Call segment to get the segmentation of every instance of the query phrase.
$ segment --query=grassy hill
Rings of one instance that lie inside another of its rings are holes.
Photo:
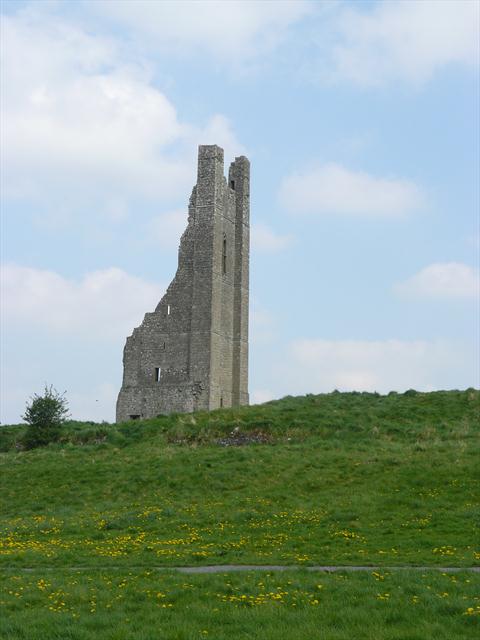
[[[230,637],[234,627],[234,638],[312,638],[305,630],[316,623],[311,601],[316,599],[325,619],[330,610],[331,628],[325,638],[470,638],[474,621],[480,619],[480,603],[470,591],[479,581],[477,573],[440,587],[441,577],[428,575],[429,584],[421,586],[423,578],[380,573],[390,584],[388,592],[374,575],[314,578],[309,574],[263,578],[254,573],[241,577],[167,576],[169,596],[157,597],[155,610],[170,619],[163,636],[134,631],[124,621],[153,615],[149,602],[158,582],[153,573],[158,567],[201,564],[370,565],[389,567],[408,565],[466,567],[480,564],[480,391],[461,391],[395,394],[339,393],[285,399],[257,406],[188,415],[175,415],[121,425],[70,422],[60,443],[32,451],[19,451],[23,426],[0,428],[1,521],[0,563],[5,569],[4,603],[11,614],[0,633],[5,638],[61,638],[88,638],[88,624],[98,621],[103,638],[199,638],[205,630],[214,638]],[[393,591],[402,595],[398,624],[382,635],[378,629],[392,612],[387,605]],[[46,628],[62,615],[72,621],[71,635],[46,635],[38,620],[45,620]],[[32,617],[31,635],[22,635],[16,607],[23,598]],[[295,607],[305,610],[299,628],[284,636],[278,629],[279,620],[288,626]],[[419,619],[403,606],[415,596],[425,601],[424,615]],[[249,605],[250,626],[236,627],[234,610]],[[358,617],[359,594],[372,592],[372,609]],[[335,619],[335,610],[342,603],[352,607],[349,623]],[[372,635],[352,635],[351,621],[361,619]],[[103,614],[87,599],[92,579],[97,590],[94,602],[103,601]],[[221,613],[215,634],[202,626],[216,617],[215,609]],[[189,609],[192,625],[174,615],[180,607]],[[454,618],[453,626],[436,624],[447,609]],[[317,598],[316,582],[324,582],[330,597]],[[109,631],[114,609],[118,615],[117,631]],[[112,592],[130,594],[121,606]],[[293,593],[297,596],[274,598],[265,593]],[[409,631],[415,617],[422,636]],[[74,615],[85,616],[87,627],[78,624]],[[274,622],[266,615],[274,606],[276,612]],[[141,608],[129,618],[128,606]],[[262,615],[262,634],[254,630]],[[80,571],[68,589],[73,569]],[[269,589],[257,586],[264,580],[270,583]],[[452,605],[452,588],[459,600]],[[130,586],[118,587],[124,578]],[[285,603],[285,614],[277,613]]]

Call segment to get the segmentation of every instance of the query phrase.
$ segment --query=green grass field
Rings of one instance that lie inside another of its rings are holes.
[[[225,564],[344,565],[468,567],[480,564],[480,393],[471,389],[463,392],[410,393],[389,395],[342,393],[286,399],[258,406],[190,415],[178,415],[118,425],[69,422],[60,443],[32,451],[19,451],[23,426],[0,428],[1,565],[4,573],[1,601],[7,615],[2,617],[0,638],[130,638],[137,639],[244,638],[471,638],[480,619],[480,574],[470,573],[442,576],[441,572],[382,572],[383,581],[372,573],[331,575],[302,573],[185,576],[159,572],[155,568],[185,565]],[[322,583],[321,598],[315,598],[316,585]],[[278,599],[267,594],[287,593]]]
[[[289,639],[355,640],[365,638],[388,640],[449,640],[463,638],[472,640],[478,634],[480,605],[477,577],[467,572],[451,575],[427,572],[398,572],[380,571],[358,574],[315,574],[297,571],[278,573],[249,572],[244,574],[194,575],[176,575],[147,570],[130,571],[49,572],[38,570],[31,573],[8,572],[4,579],[5,590],[0,602],[9,614],[0,619],[1,640],[88,640],[95,637],[104,640],[139,640],[164,639],[187,640],[210,638],[217,640],[244,640],[255,638],[268,640]]]

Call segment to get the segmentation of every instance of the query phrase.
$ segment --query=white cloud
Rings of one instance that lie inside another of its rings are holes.
[[[117,340],[131,334],[134,327],[139,325],[145,312],[154,309],[165,288],[130,275],[117,268],[111,268],[88,273],[79,281],[67,279],[55,272],[13,265],[5,265],[1,271],[2,314],[12,330],[22,328],[29,332],[40,329],[55,333],[86,337],[90,340]]]
[[[188,152],[191,157],[191,147],[200,144],[216,144],[224,149],[224,157],[227,170],[229,162],[233,161],[234,157],[241,155],[247,155],[248,151],[237,139],[230,122],[224,115],[218,114],[214,114],[202,129],[189,126],[189,134],[187,138],[187,143]],[[193,167],[196,163],[196,157],[193,160]]]
[[[396,285],[395,289],[398,293],[421,297],[438,298],[474,298],[480,296],[480,274],[477,270],[465,264],[453,262],[447,263],[436,263],[429,265],[402,283]]]
[[[205,52],[216,57],[220,63],[227,64],[237,63],[269,52],[281,42],[290,26],[304,16],[310,9],[311,3],[301,0],[283,0],[272,2],[267,2],[236,0],[204,0],[200,2],[193,0],[179,2],[175,0],[97,1],[90,8],[122,23],[150,45],[163,51],[168,50],[182,56],[189,54],[198,55]]]
[[[8,188],[4,196],[30,199],[56,212],[81,210],[93,220],[100,210],[108,219],[121,220],[128,214],[128,201],[140,198],[158,201],[183,196],[194,181],[196,159],[193,150],[198,143],[207,144],[213,141],[225,148],[227,156],[245,152],[238,142],[227,119],[220,114],[213,115],[203,126],[181,121],[172,102],[153,85],[146,66],[123,59],[120,48],[114,40],[88,34],[77,26],[68,25],[54,16],[20,12],[14,16],[3,16],[3,135],[4,159],[2,166],[4,183]]]
[[[278,235],[271,227],[266,224],[259,222],[251,226],[251,244],[253,249],[255,250],[267,252],[275,252],[283,250],[291,244],[292,240],[292,236],[288,235]]]
[[[285,393],[328,392],[336,388],[340,390],[375,391],[384,393],[392,390],[403,391],[409,388],[420,390],[431,390],[463,383],[460,377],[467,378],[470,373],[464,363],[463,356],[455,346],[443,342],[391,340],[375,341],[303,339],[292,342],[286,361],[286,365],[283,371]]]
[[[147,233],[149,241],[162,248],[169,250],[178,248],[181,236],[187,225],[187,214],[185,210],[175,210],[166,212],[152,218],[147,225]]]
[[[380,178],[361,171],[353,171],[335,163],[328,163],[303,172],[294,174],[283,180],[280,191],[280,201],[291,213],[335,214],[377,216],[397,216],[416,210],[422,206],[424,199],[421,189],[411,181],[393,178]]]
[[[41,391],[45,383],[53,383],[61,392],[66,388],[72,414],[76,419],[114,419],[115,400],[121,381],[121,355],[125,339],[142,320],[145,312],[154,310],[164,290],[162,286],[142,280],[116,268],[94,271],[77,280],[66,278],[55,272],[9,264],[3,266],[0,276],[2,342],[1,415],[2,422],[18,422],[27,398],[35,391]]]
[[[334,78],[347,80],[361,86],[376,86],[398,80],[419,84],[429,80],[437,70],[451,64],[476,65],[479,59],[479,3],[471,0],[410,0],[375,3],[370,11],[363,8],[344,8],[334,14],[333,20],[328,26],[336,41],[331,47],[326,74]]]

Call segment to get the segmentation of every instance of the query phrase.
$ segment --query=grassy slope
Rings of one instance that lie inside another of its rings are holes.
[[[106,566],[140,566],[209,563],[433,564],[466,566],[478,563],[478,501],[480,480],[478,411],[480,392],[470,391],[407,395],[337,394],[287,399],[261,406],[189,416],[174,416],[121,427],[74,425],[68,437],[76,441],[105,439],[99,444],[64,444],[28,452],[8,451],[1,456],[2,543],[0,560],[11,566],[71,565]],[[214,441],[235,429],[240,433],[254,432],[272,440],[270,444],[223,448]]]
[[[15,447],[23,427],[0,428],[1,561],[5,570],[0,586],[0,605],[7,614],[0,617],[0,636],[6,640],[85,639],[100,637],[110,640],[191,640],[202,637],[310,640],[314,637],[329,640],[362,638],[414,640],[472,638],[480,620],[479,574],[444,575],[427,572],[400,574],[385,572],[328,576],[303,573],[190,576],[159,574],[151,567],[187,564],[234,563],[428,565],[480,565],[478,496],[480,487],[479,424],[480,392],[471,391],[379,396],[368,394],[336,394],[291,398],[261,406],[189,416],[173,416],[119,426],[70,423],[61,444],[35,451],[19,452]],[[238,447],[221,447],[216,442],[234,432],[236,440],[249,433],[269,443]],[[83,572],[64,571],[66,567],[91,567]],[[20,567],[37,567],[24,574]]]

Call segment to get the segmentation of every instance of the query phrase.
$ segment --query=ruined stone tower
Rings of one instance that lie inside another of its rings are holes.
[[[123,383],[117,401],[117,422],[175,412],[187,412],[248,404],[248,316],[249,294],[249,160],[240,156],[230,165],[228,181],[224,178],[224,154],[220,146],[199,146],[197,183],[192,192],[189,205],[188,225],[181,238],[177,273],[154,312],[146,314],[142,323],[126,341],[123,360],[124,368]]]

